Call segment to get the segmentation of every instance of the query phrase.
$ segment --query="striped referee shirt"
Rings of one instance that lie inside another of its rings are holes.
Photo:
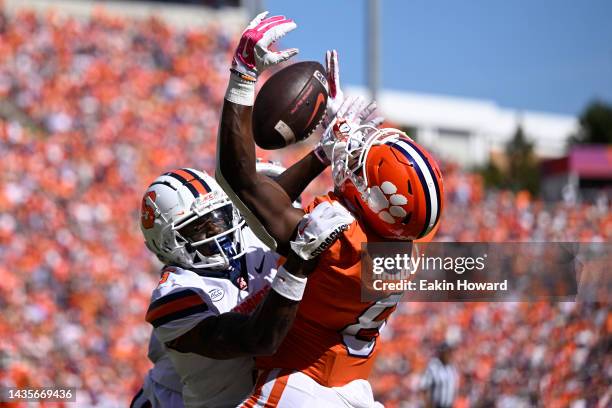
[[[456,396],[458,385],[458,375],[455,368],[449,364],[445,365],[437,358],[432,358],[429,363],[422,379],[422,388],[429,391],[430,400],[435,408],[448,408],[452,407]]]

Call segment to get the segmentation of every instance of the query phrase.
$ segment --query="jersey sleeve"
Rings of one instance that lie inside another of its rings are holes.
[[[219,311],[213,304],[205,290],[203,282],[194,272],[176,269],[166,275],[166,270],[158,286],[153,292],[150,305],[147,311],[146,319],[153,327],[153,333],[161,343],[165,343],[182,335],[190,330],[203,320],[211,316],[218,315]]]
[[[149,346],[147,356],[150,361],[154,364],[163,357],[164,353],[163,347],[159,341],[156,337],[154,332],[152,332],[150,338],[149,342]]]

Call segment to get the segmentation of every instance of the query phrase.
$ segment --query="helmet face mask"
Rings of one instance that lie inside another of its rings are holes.
[[[241,250],[242,236],[242,227],[245,222],[215,180],[206,174],[192,169],[181,169],[161,175],[151,184],[144,197],[141,215],[141,227],[147,247],[165,264],[173,264],[190,269],[227,269],[231,263],[244,255],[245,251]]]
[[[335,160],[332,160],[332,171],[335,187],[337,191],[341,192],[349,181],[360,194],[363,200],[367,201],[369,193],[368,186],[368,180],[366,168],[366,161],[368,153],[373,146],[380,145],[390,140],[394,140],[399,137],[398,133],[407,137],[404,133],[396,129],[379,129],[369,126],[362,126],[357,128],[348,135],[345,140],[339,140],[334,147],[333,154]]]
[[[364,186],[360,177],[359,173],[363,166],[362,153],[369,139],[367,135],[372,136],[376,133],[376,128],[369,126],[362,126],[353,130],[347,135],[340,136],[334,146],[332,152],[332,174],[335,187],[342,186],[347,179],[352,179],[354,183]]]
[[[187,220],[183,221],[179,220],[173,228],[177,238],[191,258],[191,267],[198,269],[208,268],[223,269],[229,267],[231,261],[245,253],[237,254],[240,248],[238,244],[242,241],[241,228],[245,222],[230,202],[214,209],[202,210],[197,210],[187,216]]]
[[[434,229],[439,221],[442,208],[443,190],[441,174],[434,159],[421,147],[400,130],[389,128],[382,129],[359,127],[344,138],[339,138],[333,151],[332,172],[336,193],[342,197],[347,205],[372,229],[381,237],[394,240],[412,240],[421,238]]]
[[[228,204],[224,206],[200,216],[192,217],[189,221],[182,224],[182,226],[175,225],[176,234],[188,242],[191,248],[197,248],[198,251],[205,256],[211,256],[217,254],[217,246],[212,238],[217,237],[233,228],[232,206]]]

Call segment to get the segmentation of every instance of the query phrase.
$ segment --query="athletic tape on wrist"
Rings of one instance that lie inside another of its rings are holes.
[[[256,82],[254,78],[248,77],[233,70],[231,70],[230,78],[226,92],[225,99],[233,103],[246,106],[253,106],[255,99],[255,86]]]
[[[278,294],[291,300],[297,301],[301,300],[305,289],[307,278],[301,278],[289,273],[282,265],[278,270],[278,271],[273,281],[271,286]]]

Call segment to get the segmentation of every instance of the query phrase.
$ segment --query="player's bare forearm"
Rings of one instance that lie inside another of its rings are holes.
[[[322,163],[316,156],[313,151],[309,153],[309,154],[283,172],[276,180],[278,183],[290,197],[291,201],[295,201],[300,196],[310,183],[314,179],[323,172],[327,166]]]
[[[245,356],[269,355],[274,353],[283,341],[295,318],[299,304],[299,301],[291,300],[281,295],[274,290],[270,290],[265,299],[251,315],[247,316],[235,313],[226,313],[206,319],[189,332],[166,345],[180,352],[190,352],[216,359],[228,359]],[[290,257],[284,265],[285,269],[297,277],[304,277],[314,269],[316,261],[303,262],[294,257]]]
[[[255,147],[251,130],[251,123],[252,107],[232,103],[226,100],[224,103],[219,131],[217,170],[234,191],[240,196],[241,191],[253,188],[259,176],[256,171]]]
[[[235,104],[225,100],[220,126],[218,147],[217,179],[227,192],[235,194],[241,203],[234,202],[237,206],[244,205],[258,220],[277,243],[276,251],[284,255],[288,254],[289,242],[293,237],[296,227],[304,212],[292,207],[292,200],[282,187],[275,181],[256,172],[255,163],[255,147],[250,125],[251,111],[250,107]]]

